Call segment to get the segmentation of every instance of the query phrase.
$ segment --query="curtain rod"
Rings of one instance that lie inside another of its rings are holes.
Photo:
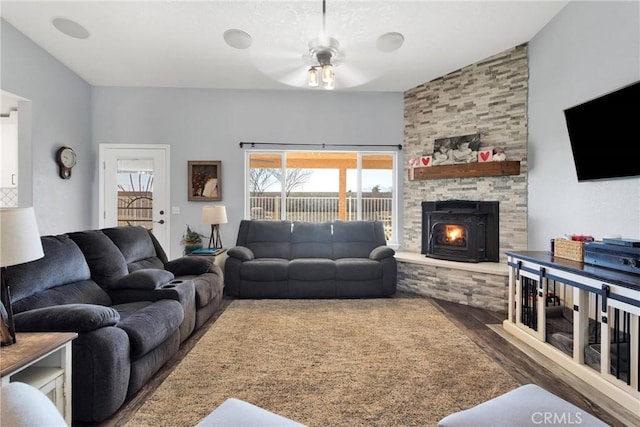
[[[314,143],[282,143],[260,142],[240,142],[238,147],[242,148],[246,145],[250,145],[252,148],[258,145],[290,146],[299,146],[310,147],[312,146],[325,148],[328,147],[393,147],[402,150],[403,148],[402,144],[392,145],[381,145],[359,144],[330,144],[320,143],[322,144]]]

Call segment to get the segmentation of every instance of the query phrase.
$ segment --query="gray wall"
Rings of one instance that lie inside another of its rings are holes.
[[[0,20],[1,44],[1,89],[29,100],[19,105],[20,125],[21,134],[19,144],[20,159],[19,186],[21,205],[25,201],[34,206],[41,234],[55,234],[89,228],[94,217],[89,206],[94,197],[93,171],[95,167],[95,160],[92,156],[90,105],[91,89],[89,84],[75,74],[4,20]],[[77,152],[78,164],[74,167],[71,180],[64,180],[58,177],[58,169],[55,159],[56,150],[63,145],[72,147]],[[22,192],[30,192],[25,196]]]
[[[613,235],[640,238],[640,178],[632,178],[578,183],[563,113],[565,109],[621,87],[640,79],[640,3],[636,2],[571,2],[541,31],[529,43],[529,174],[528,246],[530,250],[547,250],[550,239],[569,233],[590,234],[599,237]],[[615,149],[614,141],[603,149]]]
[[[240,141],[256,141],[285,143],[396,144],[402,144],[403,132],[403,93],[355,93],[312,91],[255,91],[227,90],[94,87],[92,93],[92,122],[95,157],[100,143],[169,144],[171,148],[171,206],[179,206],[182,213],[171,215],[171,257],[181,255],[180,241],[187,224],[206,235],[210,233],[209,226],[201,224],[201,207],[207,203],[187,201],[187,160],[222,160],[222,201],[214,203],[226,206],[229,223],[221,226],[222,243],[228,247],[235,243],[239,221],[243,218],[244,176],[244,151],[238,147]],[[97,181],[97,171],[92,179]]]

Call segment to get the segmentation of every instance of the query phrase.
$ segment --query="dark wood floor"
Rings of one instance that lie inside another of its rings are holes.
[[[543,365],[494,331],[487,325],[499,325],[507,317],[505,313],[489,311],[445,301],[430,299],[440,310],[491,358],[500,365],[521,384],[534,383],[561,397],[613,426],[640,425],[640,417],[637,424],[629,424],[629,420],[635,417],[623,408],[617,408],[615,402],[608,402],[601,404],[602,398],[586,384],[581,384],[579,379],[568,379],[567,375],[558,376],[558,372]],[[167,363],[151,380],[110,419],[99,425],[103,427],[124,426],[182,359],[194,346],[231,302],[231,299],[225,299],[222,307],[211,320],[186,341],[182,345],[178,354]],[[412,298],[417,296],[405,294],[397,294],[397,298]]]

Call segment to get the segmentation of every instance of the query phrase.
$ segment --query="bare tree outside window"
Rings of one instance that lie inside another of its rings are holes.
[[[312,174],[312,171],[308,169],[286,169],[286,180],[284,183],[285,192],[287,196],[293,191],[309,181]],[[281,170],[274,170],[274,176],[278,181],[282,182],[281,175]]]
[[[274,177],[274,173],[275,169],[259,168],[251,168],[250,171],[250,183],[249,181],[250,190],[253,196],[262,196],[265,191],[270,187],[278,181]]]
[[[257,168],[250,169],[250,191],[255,196],[260,196],[277,182],[282,182],[281,170],[277,169]],[[285,192],[287,196],[293,191],[309,181],[312,174],[312,171],[308,169],[286,169],[286,181],[284,182]]]

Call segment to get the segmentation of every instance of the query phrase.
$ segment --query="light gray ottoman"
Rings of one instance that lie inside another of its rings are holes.
[[[305,427],[304,425],[261,408],[244,401],[234,398],[230,398],[225,401],[199,423],[196,427]]]
[[[599,427],[608,425],[578,407],[570,403],[534,384],[527,384],[469,409],[452,414],[440,420],[437,427],[460,427],[464,426],[487,427],[524,427],[528,426],[537,427],[547,425],[562,425]]]

